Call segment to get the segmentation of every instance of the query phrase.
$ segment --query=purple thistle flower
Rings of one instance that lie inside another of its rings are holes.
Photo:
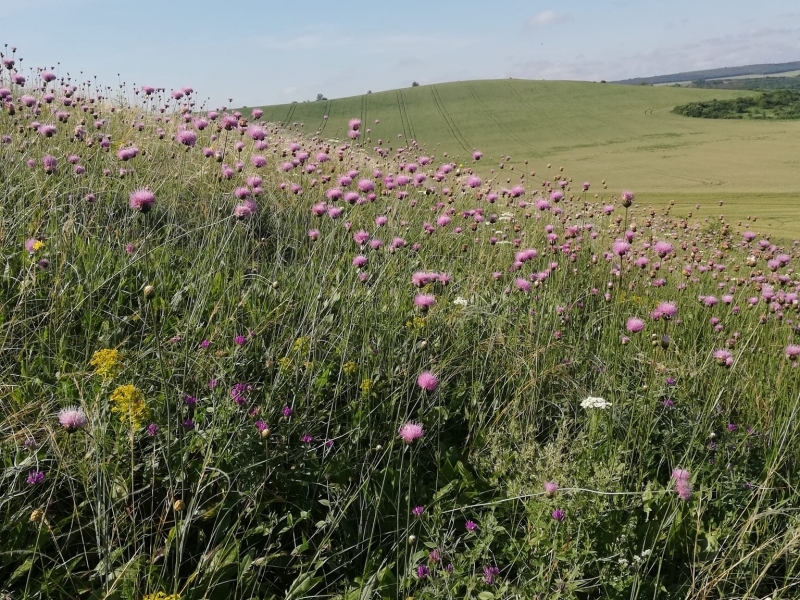
[[[239,346],[243,346],[247,343],[247,339],[246,337],[241,335],[237,335],[234,339],[234,343]]]
[[[424,437],[424,429],[421,424],[413,422],[408,422],[401,427],[398,433],[405,443],[410,444],[417,439]]]
[[[282,413],[285,418],[288,418],[292,416],[294,411],[293,410],[293,409],[288,406],[284,406],[283,410],[282,408]]]
[[[558,491],[559,487],[557,483],[550,481],[544,483],[544,489],[547,496],[552,496]]]
[[[151,191],[143,188],[139,188],[130,194],[129,202],[131,208],[140,212],[145,213],[149,212],[152,208],[155,202],[155,196]]]
[[[422,515],[424,511],[424,507],[422,506],[415,506],[412,510],[413,515],[418,517]]]
[[[157,425],[154,423],[152,423],[147,426],[146,431],[148,435],[152,437],[156,435],[159,429]]]
[[[417,576],[419,579],[423,579],[427,577],[429,574],[429,570],[427,566],[423,565],[419,565],[416,570]]]
[[[478,527],[476,523],[471,520],[466,520],[465,525],[466,530],[472,532],[478,529]]]
[[[556,509],[551,512],[551,517],[558,522],[562,522],[565,520],[566,516],[564,511],[560,509]]]
[[[189,418],[185,420],[184,420],[182,424],[184,428],[188,431],[194,430],[195,428],[195,424],[193,420]]]

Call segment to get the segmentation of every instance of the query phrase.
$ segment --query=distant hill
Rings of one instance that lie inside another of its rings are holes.
[[[716,79],[752,75],[767,75],[800,70],[800,61],[772,64],[759,64],[686,72],[650,77],[635,78],[618,81],[613,83],[630,85],[653,84],[665,84],[708,79]]]

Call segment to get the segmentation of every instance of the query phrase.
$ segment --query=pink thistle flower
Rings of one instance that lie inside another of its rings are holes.
[[[398,433],[402,440],[407,444],[411,444],[416,440],[424,436],[424,429],[421,424],[414,422],[408,422],[399,429]]]
[[[559,487],[557,483],[550,481],[544,483],[544,489],[547,496],[552,496],[558,491]]]
[[[637,333],[643,330],[645,324],[643,320],[636,317],[632,317],[627,320],[626,324],[626,328],[628,332]]]
[[[363,245],[368,241],[370,237],[369,233],[363,230],[358,230],[353,236],[354,241],[359,245]]]
[[[60,424],[65,428],[69,434],[85,428],[88,424],[88,419],[82,408],[74,406],[70,406],[59,411],[58,418]]]
[[[677,307],[674,303],[670,302],[662,302],[657,305],[656,311],[659,315],[667,319],[671,319],[676,316],[678,311]]]
[[[194,147],[196,143],[197,139],[197,135],[193,131],[189,130],[179,130],[176,135],[176,140],[181,144],[188,147]]]
[[[721,349],[713,352],[712,356],[717,362],[720,366],[729,367],[733,364],[733,356],[731,352],[725,349]]]
[[[471,520],[467,520],[465,523],[465,527],[468,531],[472,532],[476,530],[477,530],[478,526],[475,522]]]
[[[800,345],[788,345],[785,350],[785,354],[788,359],[793,361],[797,360],[800,355]]]
[[[428,294],[417,294],[414,299],[414,305],[424,310],[425,310],[435,305],[436,301],[435,296]]]
[[[562,522],[565,520],[566,516],[564,511],[560,509],[556,509],[551,512],[551,517],[558,522]]]
[[[129,199],[129,203],[131,208],[140,212],[145,213],[149,212],[152,208],[155,202],[155,195],[149,190],[144,188],[140,188],[131,193]]]
[[[257,210],[257,204],[251,200],[247,200],[242,203],[235,206],[233,212],[235,217],[239,219],[246,219],[251,217],[256,214]]]
[[[526,279],[522,278],[515,278],[515,287],[521,291],[525,293],[530,292],[532,283]]]
[[[426,371],[421,373],[418,377],[417,381],[417,385],[424,390],[428,392],[434,391],[438,386],[439,382],[437,377],[431,371]]]
[[[623,256],[630,251],[631,246],[627,241],[618,240],[613,243],[612,247],[612,251],[619,256]]]
[[[357,267],[361,268],[366,266],[368,261],[366,256],[360,255],[358,255],[353,259],[352,264]]]
[[[57,170],[57,162],[56,158],[50,155],[45,155],[42,160],[43,165],[46,173],[49,174],[54,174]]]
[[[481,159],[483,155],[482,152],[475,150],[472,155],[473,159],[473,160],[477,161]]]
[[[251,162],[256,168],[260,168],[264,167],[267,163],[267,161],[263,156],[255,155],[251,157]]]

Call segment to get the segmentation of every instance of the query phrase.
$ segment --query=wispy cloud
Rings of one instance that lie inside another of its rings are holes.
[[[528,21],[529,27],[536,28],[540,28],[554,25],[566,22],[570,19],[567,15],[558,13],[552,10],[545,10],[531,17]]]

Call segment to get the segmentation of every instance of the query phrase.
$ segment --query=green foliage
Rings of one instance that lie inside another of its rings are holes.
[[[396,171],[397,163],[274,127],[267,169],[258,170],[249,159],[257,151],[251,139],[238,155],[234,143],[249,138],[221,127],[200,133],[198,147],[185,149],[172,139],[180,111],[167,123],[145,110],[92,108],[113,143],[136,143],[143,152],[124,166],[114,153],[63,128],[50,140],[22,126],[19,115],[0,114],[0,130],[15,142],[0,146],[0,266],[0,512],[0,583],[13,598],[79,597],[135,600],[179,594],[183,600],[229,598],[663,598],[797,597],[797,531],[795,474],[800,463],[799,372],[784,351],[795,333],[797,275],[776,245],[743,245],[724,219],[702,227],[683,217],[573,190],[569,171],[562,172],[565,197],[550,211],[535,205],[554,184],[528,184],[526,198],[503,195],[490,205],[486,191],[504,186],[498,177],[472,191],[463,166],[439,183],[431,166],[426,186],[407,185],[402,199],[377,176],[374,202],[333,203],[347,212],[338,220],[309,211],[327,199],[320,179],[358,169],[361,176]],[[280,169],[293,144],[334,157],[319,173]],[[235,218],[235,189],[260,176],[257,214]],[[46,152],[78,156],[88,171],[45,174],[39,163]],[[645,267],[611,253],[612,243],[631,229]],[[418,270],[451,275],[420,286],[437,300],[427,311],[414,305]],[[241,171],[226,179],[203,145],[242,159]],[[145,214],[128,207],[129,194],[149,185],[158,200]],[[81,406],[89,424],[71,430],[59,422],[60,409]],[[138,419],[121,418],[112,396],[125,385],[132,405]],[[692,497],[678,498],[673,468],[689,469]],[[656,320],[647,316],[663,301],[676,301],[679,319]],[[397,432],[409,420],[423,424],[425,436],[406,444]],[[383,242],[403,236],[406,245],[355,243],[353,233],[362,229]],[[438,388],[426,393],[415,382],[428,369],[439,377]],[[725,346],[736,356],[731,365],[721,366],[711,353]],[[647,319],[644,333],[625,332],[627,317]],[[538,255],[514,267],[518,250],[537,247]],[[607,398],[607,408],[580,405],[588,395]],[[674,250],[659,258],[652,246],[669,239]],[[700,303],[697,296],[724,293],[730,300]],[[369,265],[357,270],[352,257],[364,253]]]
[[[750,96],[729,100],[714,100],[683,105],[675,107],[675,112],[684,116],[714,119],[764,119],[787,120],[800,119],[800,91],[789,90],[766,91],[757,97]]]

